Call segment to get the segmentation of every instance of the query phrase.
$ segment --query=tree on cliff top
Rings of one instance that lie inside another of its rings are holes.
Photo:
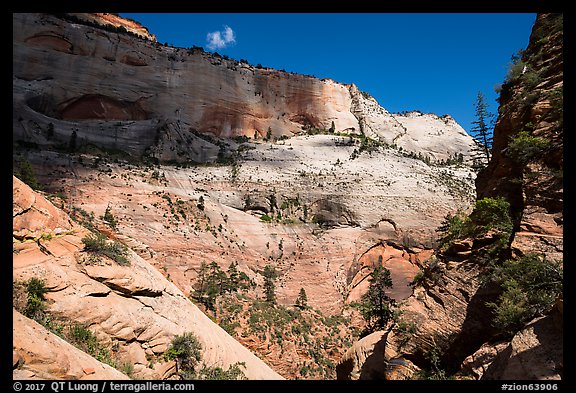
[[[478,92],[475,104],[475,118],[477,119],[472,122],[473,126],[470,132],[471,135],[478,143],[473,152],[473,158],[475,162],[483,162],[485,166],[490,159],[493,139],[491,131],[494,117],[494,114],[490,113],[487,108],[488,106],[484,95],[482,92]]]

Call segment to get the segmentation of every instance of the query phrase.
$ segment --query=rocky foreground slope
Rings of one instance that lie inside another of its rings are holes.
[[[65,329],[74,324],[81,324],[94,333],[103,347],[112,347],[112,359],[119,364],[132,364],[130,377],[154,379],[168,378],[175,373],[175,362],[166,360],[163,355],[168,349],[174,336],[190,332],[197,336],[203,348],[202,357],[205,364],[226,369],[239,362],[243,364],[242,372],[248,379],[280,379],[281,377],[202,313],[184,294],[153,267],[131,250],[128,254],[128,265],[120,265],[108,257],[91,258],[82,241],[90,232],[85,228],[76,224],[63,212],[15,177],[13,183],[13,278],[15,282],[15,304],[27,301],[18,298],[17,287],[33,278],[44,281],[47,290],[46,307],[52,321],[48,326]],[[127,377],[111,367],[104,365],[47,331],[46,326],[39,325],[14,310],[13,333],[13,348],[16,364],[15,377],[50,379],[54,378],[77,379],[89,378],[104,379],[121,379]]]

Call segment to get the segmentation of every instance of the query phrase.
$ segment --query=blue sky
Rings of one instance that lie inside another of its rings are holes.
[[[533,13],[259,13],[120,13],[141,23],[157,36],[159,42],[179,47],[202,46],[205,50],[269,67],[357,85],[360,90],[368,92],[388,111],[395,112],[414,110],[452,116],[468,132],[474,119],[474,104],[479,90],[486,96],[490,112],[497,113],[495,86],[503,81],[512,55],[527,46],[532,26],[537,16]]]

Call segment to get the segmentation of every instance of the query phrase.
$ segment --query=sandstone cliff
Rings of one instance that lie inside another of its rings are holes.
[[[48,223],[58,222],[69,253],[62,261],[39,268],[38,272],[65,278],[67,285],[49,293],[50,310],[95,327],[106,344],[119,342],[122,355],[134,360],[137,375],[147,378],[171,372],[168,363],[151,370],[147,357],[155,362],[173,335],[185,332],[181,322],[201,330],[206,317],[196,317],[185,297],[193,292],[201,262],[214,262],[224,269],[237,260],[239,269],[258,285],[249,295],[254,299],[262,297],[263,268],[271,263],[278,271],[276,294],[280,306],[292,306],[300,288],[306,289],[310,306],[331,316],[339,316],[366,288],[368,272],[379,262],[391,270],[395,284],[391,295],[400,302],[413,292],[408,284],[427,261],[437,237],[435,230],[447,214],[468,210],[475,196],[473,185],[475,174],[467,164],[473,141],[451,117],[419,113],[391,114],[355,86],[253,66],[194,49],[172,48],[137,37],[44,14],[14,14],[13,74],[15,166],[30,161],[40,182],[67,214],[90,218],[111,238],[129,245],[137,255],[132,255],[133,270],[72,262],[82,255],[80,236],[70,238],[67,215],[54,210]],[[314,357],[295,342],[285,346],[252,332],[239,330],[232,333],[277,372],[287,377],[307,377],[301,370],[305,365],[318,364],[318,351],[328,353],[333,360],[339,353],[314,342]],[[203,336],[203,345],[218,347],[205,356],[226,367],[244,358],[242,352],[230,358],[218,351],[227,339]],[[158,322],[165,332],[140,332],[156,322],[156,313],[166,316],[174,303],[193,316]],[[20,223],[14,233],[17,240],[41,236],[44,228],[31,220]],[[90,312],[79,304],[97,305],[108,300],[118,302],[119,313]],[[40,244],[24,243],[35,251],[28,262],[32,267],[49,257],[39,251]],[[99,218],[109,207],[118,221],[114,230]],[[278,377],[267,368],[246,372],[251,378]],[[51,252],[64,241],[57,238],[41,244]],[[31,278],[32,271],[18,269],[18,279]],[[129,305],[143,311],[144,320],[137,320]],[[461,153],[463,162],[439,163]],[[345,326],[341,335],[351,335],[353,326]],[[54,272],[58,263],[71,271]],[[334,132],[327,131],[334,121]]]
[[[84,324],[95,333],[102,345],[113,350],[115,358],[133,365],[133,377],[157,379],[170,377],[174,372],[174,365],[163,358],[174,336],[192,331],[197,336],[203,348],[202,357],[205,364],[226,369],[231,365],[240,362],[244,363],[243,374],[250,379],[277,379],[281,377],[208,318],[161,274],[133,251],[128,252],[130,266],[121,266],[106,258],[94,261],[83,249],[82,239],[88,234],[88,230],[70,221],[59,209],[15,177],[13,183],[13,277],[16,282],[24,282],[32,278],[43,280],[47,288],[47,312],[55,322]],[[13,328],[15,336],[12,347],[22,360],[14,375],[20,375],[19,369],[33,370],[38,378],[84,378],[80,366],[102,368],[95,359],[89,360],[88,355],[80,355],[52,336],[42,327],[15,313]],[[61,357],[51,359],[54,367],[42,360],[49,356],[46,352],[57,347],[64,351]],[[117,378],[109,366],[107,372],[94,374],[94,378]],[[42,340],[42,336],[49,340],[46,346],[29,349],[34,340]],[[78,366],[69,364],[74,358],[83,359]],[[32,335],[25,340],[22,335],[24,331]]]
[[[136,21],[124,18],[116,14],[106,13],[66,13],[64,17],[71,18],[73,22],[77,18],[80,23],[96,24],[98,26],[102,26],[107,29],[111,27],[117,30],[124,30],[132,34],[151,41],[156,42],[157,40],[155,35],[150,33],[147,28]]]
[[[441,379],[445,378],[530,380],[563,378],[563,308],[562,293],[549,293],[553,305],[544,307],[508,337],[496,329],[494,304],[504,291],[492,274],[493,269],[511,258],[526,266],[529,262],[528,256],[537,254],[548,270],[563,262],[563,150],[562,91],[563,87],[562,36],[562,14],[539,14],[533,28],[528,47],[512,66],[501,91],[499,115],[494,133],[493,156],[486,168],[480,172],[476,180],[477,198],[502,197],[510,206],[512,229],[504,233],[499,243],[497,233],[491,232],[454,241],[436,250],[411,296],[400,303],[402,314],[390,332],[375,341],[359,341],[343,358],[337,369],[341,379],[375,378],[386,379],[425,378]],[[514,307],[523,307],[521,298],[546,285],[546,278],[543,274],[536,278],[528,293],[516,298]],[[371,358],[379,359],[376,365],[367,361],[371,351],[378,352]],[[555,272],[555,281],[562,274]]]
[[[550,259],[562,260],[563,247],[563,65],[563,19],[561,14],[543,14],[537,18],[531,35],[529,44],[502,87],[498,119],[494,132],[493,157],[487,168],[479,173],[476,182],[478,197],[504,195],[511,203],[516,229],[512,246],[515,252],[522,254],[529,252],[542,252]]]
[[[219,148],[198,138],[197,132],[223,137],[245,136],[262,139],[270,132],[274,137],[298,135],[308,128],[329,129],[334,122],[336,132],[364,133],[407,150],[439,160],[461,153],[467,158],[474,142],[452,118],[432,115],[414,116],[396,116],[387,112],[373,99],[353,86],[344,85],[331,80],[257,67],[196,49],[187,49],[163,46],[154,41],[82,24],[74,24],[67,20],[44,14],[14,14],[13,67],[15,139],[50,146],[67,143],[73,131],[77,132],[78,142],[118,149],[139,158],[145,154],[164,161],[205,161],[215,159]],[[118,24],[117,17],[81,14],[82,19]],[[51,135],[47,138],[46,131],[51,122]],[[133,27],[131,21],[124,21],[124,26]]]

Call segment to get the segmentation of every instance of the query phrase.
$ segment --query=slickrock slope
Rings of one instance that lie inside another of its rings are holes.
[[[63,379],[86,380],[118,380],[129,379],[125,374],[106,364],[100,362],[44,328],[43,326],[19,313],[13,309],[13,354],[14,364],[13,379]]]
[[[164,361],[163,354],[168,348],[173,337],[188,332],[193,332],[198,338],[203,348],[201,356],[207,365],[226,368],[238,362],[245,362],[244,375],[250,379],[280,379],[281,377],[214,323],[183,295],[176,287],[138,255],[129,250],[130,266],[121,266],[104,257],[97,261],[90,259],[88,253],[83,252],[82,238],[88,233],[86,229],[63,219],[62,214],[40,195],[15,177],[13,181],[14,211],[14,241],[13,274],[14,282],[24,282],[34,277],[44,281],[49,291],[46,295],[49,315],[54,319],[87,325],[107,347],[112,345],[116,358],[132,363],[135,377],[156,379],[169,377],[174,371],[173,365]],[[26,346],[18,339],[13,343],[16,353],[23,351],[24,364],[39,362],[37,358],[26,355]],[[66,375],[55,373],[53,377],[79,377],[77,370],[69,370],[67,364],[57,364]],[[19,316],[14,321],[13,330],[20,331],[31,323]],[[38,228],[36,232],[22,235],[25,229],[22,225]],[[47,332],[37,326],[33,329],[47,337]],[[99,374],[94,377],[105,377],[113,374]],[[59,215],[51,216],[50,211],[57,211]],[[42,220],[41,235],[39,224],[37,219]],[[68,359],[63,355],[62,362]]]
[[[101,217],[108,205],[119,222],[116,236],[141,251],[142,256],[168,275],[187,295],[196,279],[197,270],[201,263],[215,261],[224,269],[237,260],[241,269],[261,284],[260,272],[266,264],[273,263],[281,273],[276,291],[281,304],[292,304],[302,286],[310,296],[310,304],[328,313],[337,313],[347,301],[357,300],[371,266],[380,258],[392,270],[399,297],[406,297],[411,293],[407,284],[430,253],[424,251],[433,245],[437,235],[435,230],[447,214],[468,209],[474,196],[471,187],[472,170],[465,167],[437,167],[403,156],[393,149],[382,149],[350,159],[355,146],[345,146],[349,138],[324,135],[291,138],[283,144],[245,144],[253,147],[236,166],[203,166],[184,168],[165,166],[152,168],[102,160],[90,155],[82,155],[70,163],[67,156],[46,152],[27,152],[27,159],[35,164],[40,179],[69,198],[67,203]],[[267,215],[274,217],[269,224],[260,218]],[[276,199],[276,209],[270,206],[271,195]],[[197,206],[201,198],[205,207],[201,210]],[[154,171],[160,174],[161,181],[154,178]]]

